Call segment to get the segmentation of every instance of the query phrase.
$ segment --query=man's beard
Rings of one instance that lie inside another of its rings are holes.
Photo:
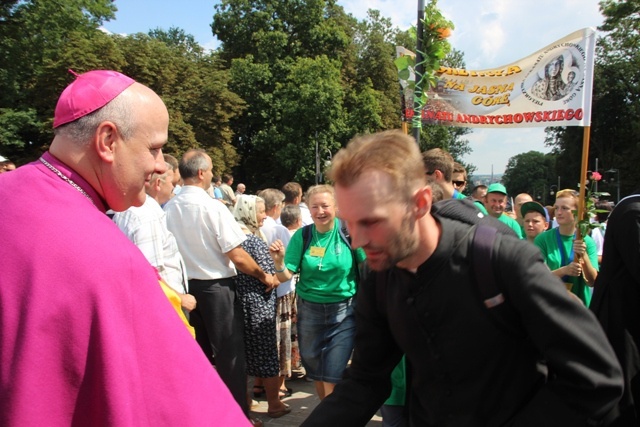
[[[419,238],[414,234],[415,226],[415,220],[410,219],[410,214],[407,214],[403,219],[400,230],[394,235],[386,246],[385,254],[386,258],[381,259],[374,265],[369,262],[369,266],[375,271],[380,271],[388,269],[412,255],[416,252],[419,245]]]

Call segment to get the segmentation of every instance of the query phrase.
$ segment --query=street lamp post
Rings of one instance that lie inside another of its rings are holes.
[[[324,163],[324,169],[323,173],[325,176],[328,169],[329,169],[332,163],[332,155],[331,151],[327,148],[325,148],[325,150],[328,156],[325,160]]]
[[[559,189],[559,186],[558,186],[554,184],[552,185],[550,185],[549,192],[549,196],[551,197],[551,201],[553,202],[555,198],[554,196]]]
[[[318,140],[316,134],[315,149],[315,164],[316,168],[315,179],[316,186],[324,181],[323,176],[327,168],[331,165],[332,159],[332,155],[331,151],[327,148],[323,147],[328,156],[326,160],[322,163],[324,167],[321,167],[321,158],[320,154],[321,152]]]
[[[320,173],[320,166],[319,149],[319,145],[317,136],[317,132],[316,131],[315,146],[315,185],[319,185]]]
[[[611,169],[606,171],[608,173],[614,173],[616,174],[616,178],[612,178],[612,179],[616,179],[616,187],[617,193],[616,202],[617,204],[620,200],[620,173],[619,169]]]

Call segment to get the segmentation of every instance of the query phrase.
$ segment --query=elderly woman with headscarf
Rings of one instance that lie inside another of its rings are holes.
[[[264,284],[256,279],[239,271],[236,277],[237,290],[244,312],[245,338],[245,346],[247,369],[247,374],[262,379],[268,404],[268,415],[273,418],[280,417],[287,414],[291,411],[289,406],[280,401],[279,394],[280,383],[279,374],[279,365],[276,334],[276,294],[273,288],[266,288]],[[269,249],[260,228],[266,217],[264,199],[251,195],[240,195],[237,200],[233,216],[247,235],[247,239],[242,244],[243,249],[247,252],[266,273],[275,274],[275,266],[269,254]]]

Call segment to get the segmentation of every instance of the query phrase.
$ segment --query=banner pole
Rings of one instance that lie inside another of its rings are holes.
[[[588,166],[590,135],[590,126],[585,126],[583,136],[582,161],[581,165],[580,186],[579,190],[578,221],[583,219],[585,211],[585,205],[586,183]],[[583,239],[579,227],[577,228],[577,239]]]
[[[422,95],[422,91],[418,84],[421,80],[424,73],[424,59],[422,54],[424,46],[422,40],[424,36],[424,23],[423,25],[425,4],[424,0],[418,0],[417,21],[417,36],[416,55],[415,80],[416,84],[414,92],[414,116],[412,120],[412,134],[419,146],[420,140],[420,134],[422,123],[422,106],[420,98]]]

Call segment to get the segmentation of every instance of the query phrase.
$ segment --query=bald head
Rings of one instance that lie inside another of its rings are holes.
[[[90,183],[111,209],[122,212],[132,206],[141,206],[145,199],[145,186],[154,172],[161,174],[167,170],[161,150],[168,138],[168,112],[160,97],[149,88],[139,83],[133,83],[104,106],[75,120],[57,127],[50,149],[51,154],[73,169]]]
[[[525,193],[519,193],[514,200],[514,210],[516,215],[516,219],[520,222],[524,220],[521,214],[521,208],[524,203],[531,201],[533,201],[533,199],[529,194]]]
[[[157,94],[147,87],[139,83],[134,83],[126,89],[103,107],[74,121],[63,125],[54,129],[54,135],[63,137],[64,139],[79,145],[89,144],[99,125],[106,121],[113,122],[122,138],[126,140],[132,136],[136,129],[136,125],[142,122],[136,116],[144,109],[150,106],[163,105],[158,112],[162,116],[166,115],[168,122],[168,113],[164,104]],[[156,117],[160,120],[165,117]]]
[[[179,171],[185,185],[193,185],[208,190],[211,185],[213,177],[211,157],[204,150],[198,149],[192,149],[185,153],[179,163]]]

